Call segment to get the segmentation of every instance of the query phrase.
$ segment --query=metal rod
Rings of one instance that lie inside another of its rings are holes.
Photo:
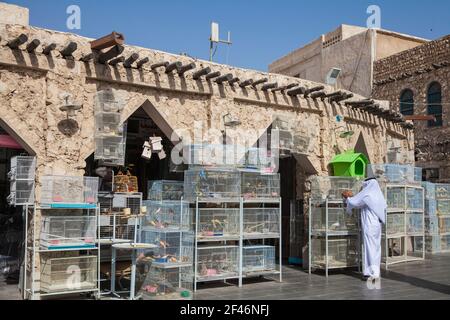
[[[207,75],[207,74],[211,73],[211,68],[209,67],[205,67],[207,68],[204,68],[198,71],[193,74],[193,78],[194,80],[198,80],[203,76]]]
[[[291,96],[298,96],[296,95],[304,94],[304,93],[306,89],[303,87],[299,87],[294,89],[293,89],[287,92],[288,95]]]
[[[145,57],[147,58],[141,59],[141,60],[137,62],[137,68],[139,69],[141,68],[150,61],[149,57]]]
[[[219,84],[223,84],[222,83],[230,81],[232,78],[233,80],[233,75],[231,74],[228,74],[221,76],[216,79],[215,82]]]
[[[125,68],[131,68],[132,64],[139,59],[139,54],[135,53],[133,53],[129,58],[125,60],[123,64]]]
[[[264,85],[263,85],[261,89],[263,91],[267,91],[271,89],[277,88],[278,87],[278,83],[269,83]]]
[[[40,44],[41,43],[40,40],[36,39],[33,40],[27,45],[26,50],[30,53],[34,52],[36,49]]]
[[[218,77],[222,74],[218,71],[216,72],[214,72],[207,75],[205,77],[206,80],[210,80]]]
[[[180,76],[184,75],[187,72],[196,68],[196,64],[194,63],[190,63],[184,66],[179,67],[181,68],[177,68],[177,71]]]
[[[240,82],[240,79],[237,77],[234,78],[229,81],[229,85],[234,85],[232,84],[236,83]]]
[[[22,45],[28,41],[28,36],[24,34],[21,34],[16,38],[8,42],[7,45],[9,47],[12,49],[17,49]]]
[[[108,35],[98,39],[91,42],[91,49],[94,50],[100,50],[104,49],[109,48],[116,45],[123,45],[125,40],[125,38],[123,34],[115,32],[112,32],[112,33]]]
[[[158,68],[162,67],[167,68],[167,67],[169,64],[169,62],[161,62],[159,63],[153,64],[151,67],[152,70],[156,70]]]
[[[268,82],[268,78],[264,78],[253,82],[252,86],[255,87],[258,85]]]
[[[48,55],[52,52],[51,51],[55,50],[57,46],[56,43],[52,43],[48,45],[43,49],[43,54]]]
[[[84,62],[88,62],[92,60],[93,60],[94,56],[94,54],[92,53],[88,53],[90,54],[83,55],[83,56],[80,60]]]
[[[250,79],[246,80],[244,82],[240,83],[240,87],[243,88],[244,88],[253,84],[254,83],[253,79]]]
[[[106,52],[102,53],[98,56],[98,62],[101,64],[105,64],[110,60],[117,57],[118,56],[123,53],[124,49],[126,49],[122,46],[118,45],[116,45]]]
[[[78,46],[77,43],[73,42],[70,42],[65,48],[60,51],[60,52],[63,57],[71,57],[73,53],[77,50]]]
[[[182,67],[182,63],[178,61],[170,64],[166,67],[166,71],[164,72],[168,73],[172,73],[171,72]]]
[[[109,65],[114,66],[115,66],[120,63],[123,63],[125,61],[125,57],[123,56],[119,57],[118,57],[114,59],[109,62]]]

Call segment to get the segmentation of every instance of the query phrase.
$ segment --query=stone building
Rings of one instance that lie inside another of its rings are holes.
[[[336,30],[321,36],[316,40],[304,46],[273,62],[269,67],[269,72],[282,74],[318,82],[324,82],[331,68],[338,68],[342,70],[336,87],[352,91],[365,96],[370,96],[372,91],[373,69],[374,62],[402,51],[424,44],[427,40],[412,36],[390,31],[377,29],[370,29],[356,26],[342,25]]]
[[[415,126],[416,148],[416,165],[424,168],[424,178],[429,181],[450,182],[450,51],[450,35],[445,37],[385,58],[375,62],[374,67],[374,82],[373,97],[390,101],[391,108],[409,116],[416,115],[431,115],[436,117],[436,121],[416,121]]]
[[[33,27],[26,24],[27,9],[2,4],[2,10],[10,10],[8,17],[15,16],[20,17],[17,24],[12,24],[9,18],[0,22],[0,122],[3,132],[23,147],[22,152],[37,156],[36,198],[39,202],[41,177],[45,175],[68,175],[81,176],[95,174],[94,151],[94,103],[97,93],[102,90],[111,90],[124,107],[121,114],[122,120],[141,124],[128,127],[127,153],[128,163],[133,163],[142,189],[146,181],[173,177],[168,162],[145,162],[140,156],[145,138],[139,135],[139,128],[144,127],[151,133],[165,136],[165,145],[173,147],[173,133],[186,139],[200,123],[206,129],[218,131],[219,136],[224,129],[224,117],[229,114],[238,119],[240,124],[237,128],[227,128],[227,135],[233,139],[244,136],[250,146],[256,144],[261,134],[268,131],[276,119],[286,119],[288,129],[293,135],[306,137],[309,143],[299,146],[279,164],[282,182],[284,254],[287,258],[291,250],[301,251],[305,243],[290,243],[291,202],[299,202],[299,216],[303,217],[302,204],[308,194],[310,178],[315,175],[329,175],[328,164],[337,153],[352,149],[364,151],[372,163],[386,163],[390,144],[399,145],[403,155],[402,163],[414,163],[414,133],[402,123],[394,122],[382,115],[374,115],[326,99],[314,99],[307,95],[288,95],[286,90],[263,90],[266,83],[271,88],[286,86],[316,88],[322,84],[293,77],[237,68],[144,48],[125,45],[121,56],[127,58],[136,52],[141,59],[148,58],[149,62],[138,68],[136,64],[127,68],[121,63],[114,65],[98,62],[99,52],[92,52],[91,39],[72,34]],[[233,84],[201,78],[193,80],[193,70],[185,73],[169,72],[164,68],[151,68],[152,64],[180,62],[185,66],[194,63],[196,71],[209,67],[211,71],[239,79]],[[75,103],[83,106],[68,120],[68,114],[60,109],[67,95]],[[16,48],[10,42],[25,34],[28,40]],[[68,55],[63,52],[70,42],[76,50]],[[263,79],[262,84],[244,86],[247,79],[253,79],[256,83]],[[39,40],[39,45],[31,51],[28,45],[34,40]],[[334,93],[336,88],[323,86],[323,93]],[[38,210],[35,217],[39,231],[40,214]],[[71,130],[67,130],[66,121],[70,120]],[[355,95],[352,99],[361,100],[362,96]],[[379,104],[389,108],[385,102],[380,100]],[[353,135],[340,135],[352,131]],[[205,141],[210,142],[210,137],[204,137]],[[3,200],[8,194],[0,194]],[[0,145],[0,150],[7,148]]]

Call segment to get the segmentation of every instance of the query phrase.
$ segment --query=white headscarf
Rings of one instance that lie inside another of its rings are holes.
[[[371,180],[365,181],[363,185],[362,191],[354,197],[348,199],[347,203],[349,212],[355,208],[362,209],[366,207],[372,211],[380,220],[384,225],[386,222],[386,217],[387,203],[377,180],[372,178]]]

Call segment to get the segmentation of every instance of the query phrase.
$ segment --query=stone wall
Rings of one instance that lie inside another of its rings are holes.
[[[376,62],[374,68],[375,75],[373,97],[390,101],[391,108],[399,111],[401,93],[406,89],[412,90],[414,94],[414,111],[416,115],[427,115],[427,92],[431,83],[437,81],[442,86],[443,118],[443,128],[429,127],[426,121],[416,121],[415,126],[416,148],[416,164],[426,169],[439,169],[441,182],[450,182],[450,79],[450,35],[440,39]]]

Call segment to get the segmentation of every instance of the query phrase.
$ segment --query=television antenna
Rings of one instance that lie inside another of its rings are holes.
[[[221,40],[220,37],[219,24],[215,22],[212,22],[211,25],[210,47],[210,60],[212,63],[215,54],[217,50],[219,43],[225,44],[229,46],[233,45],[232,44],[231,37],[231,33],[229,30],[228,35],[228,39],[226,40]]]

